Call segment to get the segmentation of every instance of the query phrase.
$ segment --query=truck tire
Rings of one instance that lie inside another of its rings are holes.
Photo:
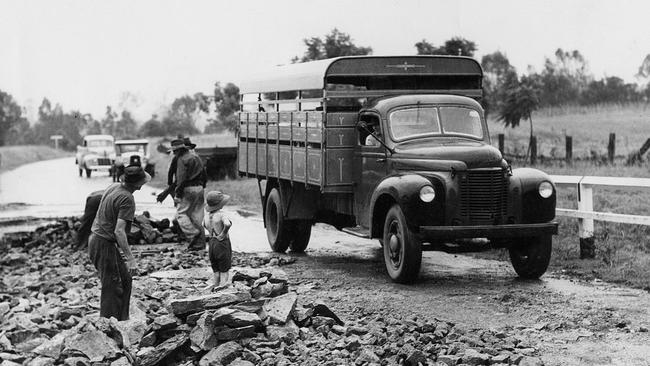
[[[91,177],[92,170],[87,168],[85,169],[86,177],[89,178]]]
[[[550,260],[552,248],[552,235],[543,235],[536,237],[528,237],[519,239],[515,244],[509,248],[509,254],[512,266],[517,274],[521,277],[527,279],[537,279],[544,274],[548,267]]]
[[[265,217],[267,237],[272,250],[279,253],[285,253],[291,243],[292,226],[290,222],[283,217],[282,207],[280,193],[275,187],[270,192],[266,202]]]
[[[83,170],[82,168],[78,168],[79,176],[79,177],[83,177]]]
[[[405,217],[399,205],[396,204],[391,207],[386,216],[383,231],[383,247],[384,259],[387,271],[392,280],[399,283],[411,283],[417,279],[421,267],[422,251],[421,243],[418,237],[411,231],[407,225]]]
[[[294,220],[290,222],[292,229],[291,231],[292,235],[291,234],[292,239],[289,247],[293,253],[303,253],[307,247],[310,239],[311,229],[312,225],[310,221],[306,220]]]

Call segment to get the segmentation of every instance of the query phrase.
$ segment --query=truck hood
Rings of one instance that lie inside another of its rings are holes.
[[[426,170],[430,169],[435,170],[448,170],[453,167],[458,170],[493,167],[502,167],[504,163],[500,151],[496,148],[490,145],[480,142],[465,141],[461,142],[456,141],[452,144],[440,144],[435,146],[420,144],[415,144],[407,146],[397,146],[394,153],[391,157],[395,169],[400,170],[418,170],[422,169]]]

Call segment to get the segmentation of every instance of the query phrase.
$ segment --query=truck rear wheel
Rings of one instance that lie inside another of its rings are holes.
[[[509,252],[511,263],[516,273],[521,277],[527,279],[536,279],[543,275],[547,269],[550,261],[552,246],[552,236],[548,235],[537,236],[518,239],[522,243],[516,243],[509,248]]]
[[[387,271],[392,280],[399,283],[410,283],[416,280],[420,270],[422,255],[422,249],[420,240],[407,226],[405,217],[399,205],[393,205],[387,213],[383,230],[383,247],[384,259]]]
[[[311,229],[312,225],[310,221],[306,220],[292,220],[291,223],[292,230],[291,230],[291,242],[289,246],[292,252],[300,253],[304,252],[308,245],[310,239]]]
[[[285,253],[291,243],[290,237],[291,237],[292,226],[290,222],[283,217],[281,200],[279,191],[274,187],[269,194],[266,201],[265,218],[267,237],[272,250],[275,252]]]

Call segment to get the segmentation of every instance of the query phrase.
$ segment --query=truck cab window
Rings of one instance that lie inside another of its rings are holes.
[[[381,138],[381,130],[380,126],[379,121],[375,116],[363,116],[361,121],[366,123],[367,130],[363,128],[359,129],[359,144],[363,146],[379,146],[380,144],[377,140],[371,133],[373,133],[376,137]]]

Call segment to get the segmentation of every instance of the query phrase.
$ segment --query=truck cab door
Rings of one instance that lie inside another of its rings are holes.
[[[363,128],[356,128],[357,140],[354,155],[354,210],[358,225],[368,228],[370,223],[370,199],[375,188],[379,183],[387,174],[387,151],[380,143]],[[378,138],[383,139],[386,134],[382,130],[379,114],[371,113],[362,113],[359,118],[359,123],[365,123],[368,128],[373,131]]]

